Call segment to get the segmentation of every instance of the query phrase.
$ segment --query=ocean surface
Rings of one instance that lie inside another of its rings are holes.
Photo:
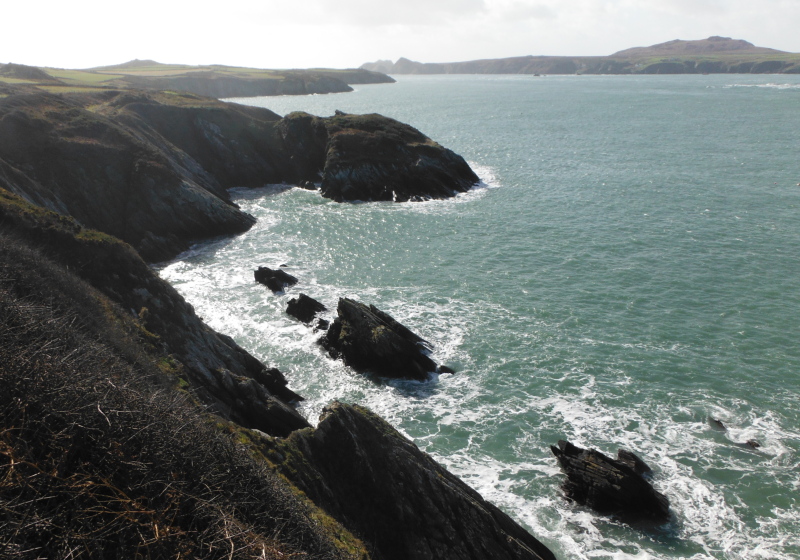
[[[300,410],[314,423],[325,405],[335,399],[367,405],[545,542],[562,559],[790,559],[800,554],[800,75],[683,76],[449,76],[399,77],[397,84],[360,86],[348,94],[231,100],[268,108],[282,115],[298,109],[326,117],[337,109],[358,113],[378,112],[410,124],[465,157],[484,181],[478,188],[445,202],[338,204],[287,184],[233,192],[241,207],[258,218],[257,226],[243,235],[204,243],[159,269],[212,327],[228,334],[262,360],[286,373],[292,389],[307,397]],[[285,314],[286,302],[302,291],[334,309],[339,297],[352,297],[386,311],[434,344],[433,358],[458,370],[423,383],[390,381],[359,375],[327,357],[315,342],[320,335]],[[655,468],[654,486],[669,497],[676,520],[655,530],[640,531],[566,501],[559,490],[563,476],[549,448],[561,438],[614,455],[620,446],[634,451]],[[255,267],[282,264],[301,282],[277,296],[252,281]],[[751,438],[762,444],[756,451],[736,445]],[[713,430],[709,417],[723,421],[728,432]]]

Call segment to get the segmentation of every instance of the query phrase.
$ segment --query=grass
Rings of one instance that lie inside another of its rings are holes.
[[[72,220],[37,207],[0,188],[0,340],[0,525],[0,557],[5,559],[66,558],[282,558],[299,556],[326,559],[363,557],[352,536],[303,497],[253,451],[254,432],[220,430],[198,406],[182,375],[183,366],[172,357],[159,355],[159,346],[147,330],[149,311],[143,307],[135,314],[115,303],[49,255],[77,242],[89,253],[120,242],[108,236],[82,229]],[[81,262],[67,258],[79,270]]]

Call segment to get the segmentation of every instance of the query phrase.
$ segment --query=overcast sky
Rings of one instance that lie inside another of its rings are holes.
[[[800,53],[800,0],[394,0],[220,0],[216,2],[172,0],[135,0],[127,3],[95,0],[6,0],[0,10],[0,61],[63,68],[82,68],[121,63],[135,58],[187,64],[222,64],[265,68],[356,67],[367,61],[404,57],[423,62],[442,62],[529,55],[607,55],[626,48],[649,45],[676,39],[692,40],[718,35],[748,40],[756,45]]]

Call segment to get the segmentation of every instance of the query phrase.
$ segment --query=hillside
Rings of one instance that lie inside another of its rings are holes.
[[[279,370],[256,359],[230,337],[214,331],[145,261],[174,256],[191,240],[250,228],[254,220],[231,203],[226,188],[278,182],[318,180],[334,162],[336,175],[356,176],[382,169],[383,163],[362,146],[422,151],[438,178],[461,169],[453,154],[409,126],[378,115],[338,115],[324,119],[297,112],[282,119],[266,109],[250,108],[190,94],[110,89],[55,95],[29,85],[0,84],[0,387],[0,557],[14,559],[55,558],[279,558],[409,560],[493,559],[554,560],[553,554],[530,533],[446,470],[378,416],[355,404],[331,403],[316,428],[294,409],[299,396]]]
[[[349,69],[275,70],[233,67],[220,65],[194,66],[175,64],[164,64],[149,60],[134,60],[118,65],[81,70],[37,68],[16,64],[0,65],[0,81],[11,84],[37,86],[53,93],[59,93],[105,89],[133,88],[152,90],[168,90],[220,98],[231,97],[320,94],[352,91],[351,84],[392,83],[392,79],[382,74],[362,69]]]
[[[623,50],[608,56],[583,57],[579,56],[527,56],[445,63],[421,63],[402,58],[393,63],[385,60],[364,64],[360,68],[390,74],[655,74],[714,73],[800,73],[800,54],[784,52],[767,48],[757,47],[746,41],[722,37],[710,37],[702,40],[690,41],[677,40],[647,47],[639,47]]]

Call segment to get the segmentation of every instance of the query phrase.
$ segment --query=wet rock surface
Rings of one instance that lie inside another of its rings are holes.
[[[254,273],[254,277],[255,281],[266,286],[273,292],[281,292],[287,287],[295,285],[298,281],[298,279],[279,268],[275,269],[260,266]]]
[[[567,478],[563,485],[565,495],[576,502],[591,507],[600,513],[615,515],[627,522],[633,523],[646,522],[664,523],[670,520],[669,500],[655,489],[638,471],[648,472],[649,467],[631,452],[621,450],[621,460],[615,460],[595,450],[585,450],[561,439],[557,445],[551,448]]]
[[[342,358],[347,365],[359,371],[370,371],[384,377],[413,379],[423,381],[428,379],[429,373],[437,371],[437,364],[425,354],[430,350],[430,344],[388,315],[372,305],[368,306],[348,298],[340,298],[337,308],[338,316],[330,326],[327,333],[319,342],[333,358]]]
[[[318,301],[302,293],[288,301],[286,312],[290,315],[305,323],[311,323],[317,314],[326,311],[328,308]]]

